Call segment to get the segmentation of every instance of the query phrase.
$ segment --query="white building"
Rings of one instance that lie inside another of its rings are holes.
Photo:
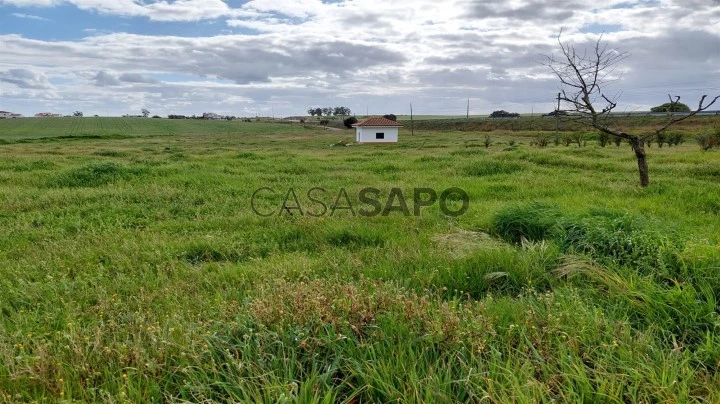
[[[22,115],[6,111],[0,111],[0,119],[5,118],[18,118],[22,117]]]
[[[215,113],[208,112],[204,112],[206,113],[203,113],[203,119],[213,120],[217,120],[222,119],[224,118]]]
[[[356,142],[361,143],[398,143],[399,128],[403,126],[395,121],[382,117],[371,117],[353,125],[356,129]]]

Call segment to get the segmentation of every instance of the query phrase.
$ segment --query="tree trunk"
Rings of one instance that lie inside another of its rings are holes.
[[[638,137],[633,137],[631,140],[631,145],[637,159],[639,173],[641,186],[645,187],[649,185],[649,177],[648,168],[645,149],[643,144]]]

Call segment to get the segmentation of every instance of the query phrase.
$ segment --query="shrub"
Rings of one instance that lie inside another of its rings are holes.
[[[348,128],[352,128],[352,125],[356,124],[358,122],[357,118],[353,117],[347,117],[343,122],[344,126]]]
[[[662,133],[658,133],[655,137],[656,142],[657,142],[659,148],[662,148],[664,143],[666,142],[666,137],[667,135],[661,132]]]
[[[573,142],[573,139],[570,135],[564,134],[562,140],[563,145],[567,147]]]
[[[651,108],[651,112],[690,112],[690,107],[683,103],[666,103],[659,106],[653,107]]]
[[[710,135],[700,135],[696,137],[696,140],[701,147],[704,151],[707,151],[711,149],[715,146],[714,144],[713,137]]]
[[[549,142],[546,136],[542,135],[541,135],[529,143],[531,144],[530,145],[536,146],[542,148],[546,148],[549,143]]]
[[[708,151],[714,147],[720,146],[720,128],[715,128],[714,133],[708,134],[700,135],[696,137],[697,143],[701,146],[704,151]]]
[[[676,132],[669,134],[667,138],[667,142],[669,146],[678,145],[684,143],[684,138],[681,133],[677,132]]]
[[[576,143],[579,147],[584,147],[586,144],[586,139],[585,141],[586,134],[583,132],[573,132],[571,136],[572,142]]]
[[[382,116],[385,118],[393,121],[397,121],[397,116],[394,114],[387,114]]]
[[[610,135],[604,132],[600,132],[600,133],[598,137],[599,145],[602,147],[606,147],[606,145],[610,143]]]
[[[488,116],[491,118],[514,118],[519,117],[519,113],[512,113],[502,110],[498,110],[500,111],[495,111]]]
[[[485,135],[484,144],[485,148],[489,148],[490,147],[492,143],[491,138],[489,135]]]

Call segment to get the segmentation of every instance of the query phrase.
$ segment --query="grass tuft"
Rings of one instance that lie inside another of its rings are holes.
[[[488,160],[481,160],[483,161],[478,161],[464,167],[463,171],[465,175],[470,176],[479,177],[503,174],[511,174],[520,172],[524,170],[525,166],[517,162]]]
[[[523,239],[531,241],[538,241],[549,239],[557,238],[562,230],[561,221],[562,215],[558,209],[552,206],[538,202],[531,202],[525,204],[509,206],[496,213],[493,217],[491,223],[491,229],[494,234],[509,242],[516,243],[520,243]]]
[[[99,163],[94,163],[66,171],[54,177],[48,184],[51,187],[66,187],[70,188],[85,187],[98,187],[120,180],[126,180],[135,176],[144,174],[147,170],[136,168],[128,168],[112,162],[103,162]]]

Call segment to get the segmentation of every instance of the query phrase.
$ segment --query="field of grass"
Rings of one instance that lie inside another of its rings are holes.
[[[285,132],[292,129],[290,125],[268,125],[261,122],[252,122],[248,123],[237,120],[229,122],[222,120],[181,120],[138,118],[115,118],[97,117],[67,118],[41,118],[7,119],[0,121],[0,144],[19,142],[41,142],[56,138],[85,140],[96,139],[119,139],[131,137],[146,136],[200,135],[213,134],[227,134],[251,132],[256,134]]]
[[[399,145],[331,147],[340,140],[351,141],[354,133],[260,123],[103,118],[0,121],[0,402],[67,401],[416,402],[484,401],[493,402],[720,402],[720,323],[717,300],[720,285],[720,151],[703,152],[694,142],[648,150],[651,186],[639,188],[634,157],[628,145],[600,147],[590,138],[587,147],[530,147],[536,132],[490,132],[491,146],[484,148],[485,133],[466,131],[402,131]],[[387,216],[365,217],[342,209],[316,218],[307,213],[322,210],[306,196],[313,186],[327,190],[314,196],[331,206],[344,188],[357,213],[361,188],[379,188],[383,202],[392,188],[400,188],[412,203],[413,188],[463,188],[470,196],[470,209],[460,217],[445,216],[437,205],[422,209],[420,217],[393,212]],[[306,214],[259,216],[252,212],[251,197],[261,187],[273,188],[256,201],[261,209],[279,211],[290,188],[295,191]]]

